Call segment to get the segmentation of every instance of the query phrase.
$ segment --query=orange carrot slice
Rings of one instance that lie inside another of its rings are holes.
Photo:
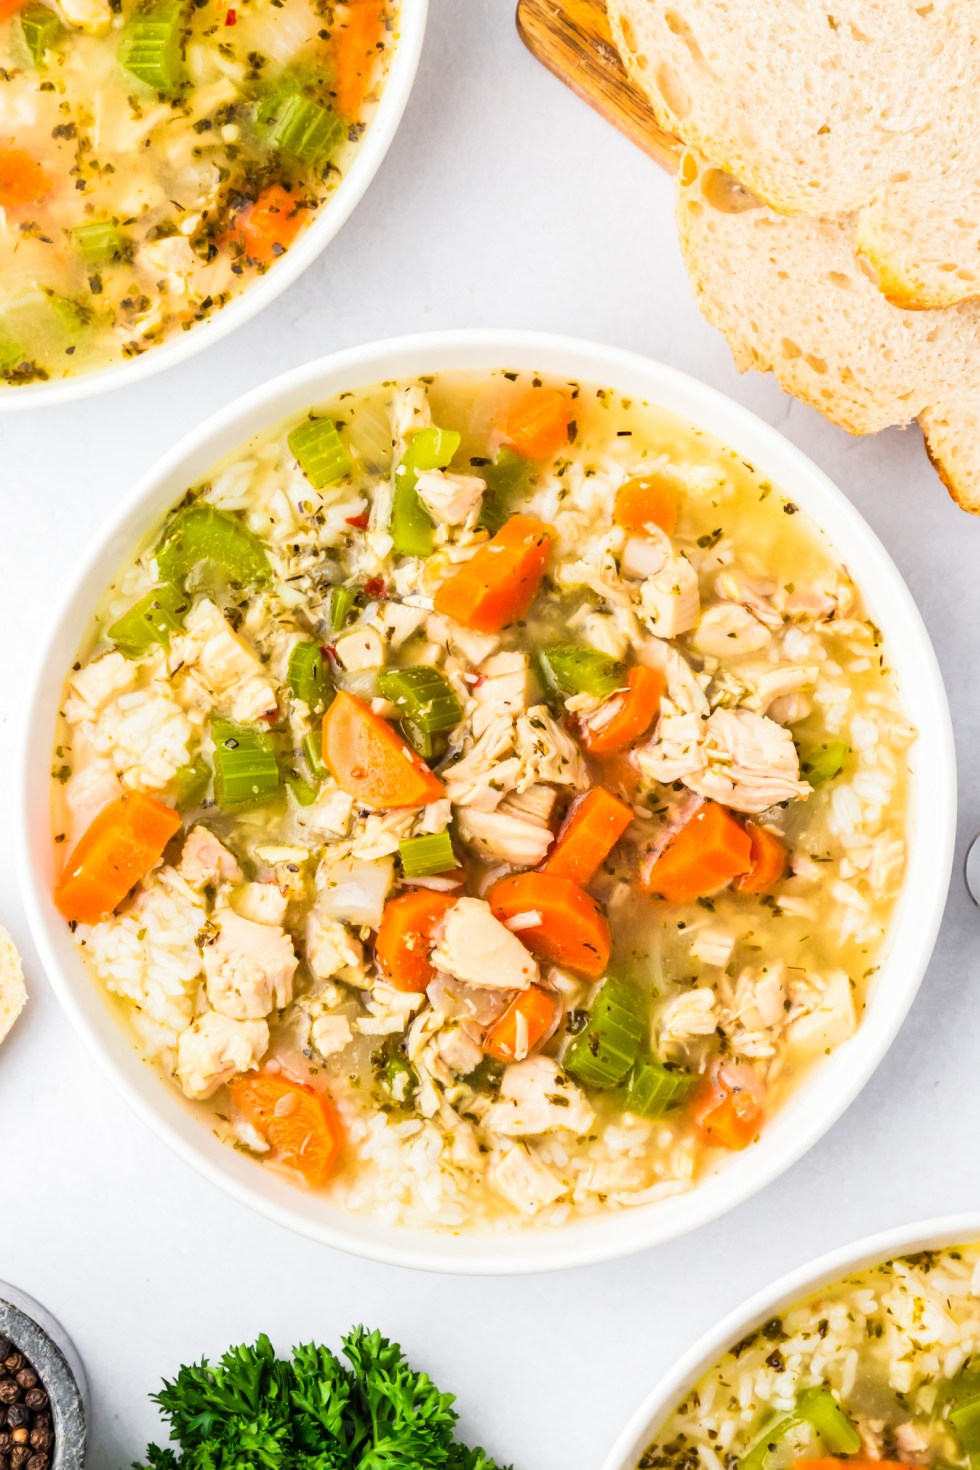
[[[507,408],[500,425],[504,441],[527,459],[542,459],[552,456],[567,442],[574,413],[572,396],[563,390],[542,386],[531,389]]]
[[[0,206],[14,207],[34,203],[44,197],[50,190],[51,182],[43,167],[27,152],[20,149],[0,148]]]
[[[110,803],[99,813],[78,842],[55,889],[55,904],[68,920],[89,924],[97,923],[112,913],[137,883],[149,873],[161,856],[171,837],[181,828],[181,818],[175,810],[140,792],[133,792]]]
[[[571,809],[541,870],[569,878],[584,886],[590,882],[619,839],[633,820],[633,811],[626,803],[601,787],[595,787]]]
[[[487,898],[496,917],[504,923],[519,916],[535,915],[538,921],[513,931],[529,949],[554,964],[588,977],[598,977],[605,971],[611,949],[610,930],[601,906],[578,884],[569,878],[550,873],[528,872],[502,879],[490,889]]]
[[[483,1047],[486,1054],[499,1061],[506,1063],[525,1059],[548,1036],[554,1027],[560,1008],[556,996],[533,984],[526,990],[518,994],[486,1034]]]
[[[348,0],[345,18],[331,34],[330,45],[336,76],[334,94],[338,113],[345,122],[352,123],[360,121],[366,97],[376,66],[384,30],[385,0]]]
[[[341,1126],[330,1098],[324,1093],[278,1074],[266,1072],[237,1078],[227,1085],[235,1105],[276,1151],[282,1163],[297,1170],[311,1187],[320,1187],[326,1182],[335,1164],[342,1142]]]
[[[435,974],[429,959],[433,931],[457,901],[457,894],[418,889],[404,893],[386,903],[375,942],[375,953],[384,976],[400,991],[423,993]]]
[[[757,1136],[764,1117],[762,1089],[754,1073],[745,1063],[721,1066],[713,1078],[707,1080],[695,1098],[692,1110],[693,1119],[707,1141],[714,1145],[737,1151],[745,1149]]]
[[[229,234],[231,240],[238,243],[246,256],[256,263],[267,264],[284,253],[296,238],[307,218],[307,212],[298,206],[297,199],[277,183],[264,188],[253,204],[246,207],[238,216]]]
[[[651,868],[645,884],[651,893],[676,904],[708,896],[731,882],[735,877],[749,872],[752,865],[750,836],[725,808],[711,801],[705,801],[684,826],[672,837]]]
[[[751,847],[750,855],[751,865],[750,871],[736,878],[733,885],[739,892],[754,893],[765,893],[784,876],[787,860],[787,850],[778,837],[751,821],[746,821],[745,828],[750,837]]]
[[[640,739],[651,727],[658,716],[665,685],[664,676],[658,671],[639,665],[629,670],[627,677],[628,689],[613,696],[608,703],[614,707],[613,713],[593,726],[587,719],[582,722],[581,740],[590,754],[599,756],[613,754],[625,749]],[[604,707],[599,713],[605,713]]]
[[[339,691],[329,706],[322,725],[322,756],[332,775],[342,789],[369,806],[381,808],[400,808],[422,806],[444,795],[443,784],[387,721],[375,714],[368,704],[344,691]]]
[[[546,525],[529,517],[515,515],[452,576],[436,590],[434,601],[435,609],[469,628],[486,633],[493,633],[526,615],[536,594],[548,561],[552,533]]]
[[[676,489],[664,480],[655,476],[628,479],[616,492],[613,517],[615,524],[634,534],[645,535],[652,524],[669,534],[673,534],[678,520],[679,498]]]

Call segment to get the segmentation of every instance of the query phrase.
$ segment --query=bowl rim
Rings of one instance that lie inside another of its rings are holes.
[[[770,1318],[812,1293],[868,1266],[916,1251],[962,1245],[980,1238],[980,1210],[933,1217],[877,1231],[832,1249],[787,1272],[737,1305],[693,1344],[646,1395],[613,1444],[600,1470],[636,1470],[637,1460],[675,1405],[732,1345]]]
[[[567,1268],[618,1258],[685,1234],[745,1201],[798,1160],[839,1117],[871,1076],[906,1016],[931,956],[948,889],[955,833],[956,792],[951,717],[936,658],[912,596],[878,538],[840,490],[795,446],[735,401],[668,366],[615,347],[532,331],[460,330],[402,337],[351,348],[294,369],[233,401],[192,430],[140,478],[95,536],[64,591],[42,643],[22,718],[15,839],[27,918],[44,968],[67,1015],[138,1114],[180,1157],[227,1193],[290,1230],[383,1263],[458,1274],[505,1275]],[[860,585],[874,615],[888,633],[921,729],[916,749],[930,776],[911,781],[910,822],[922,840],[910,843],[907,877],[886,942],[891,950],[874,981],[867,1013],[853,1038],[813,1065],[754,1148],[734,1157],[685,1194],[552,1229],[454,1233],[381,1226],[367,1217],[335,1210],[336,1220],[315,1218],[302,1204],[312,1198],[214,1140],[196,1117],[189,1130],[179,1093],[137,1055],[103,996],[90,981],[50,895],[53,849],[50,837],[49,798],[53,719],[79,637],[113,572],[161,520],[169,506],[225,452],[338,389],[432,371],[486,371],[506,366],[616,386],[681,416],[747,457],[805,509],[820,507],[813,519],[844,561],[861,561]]]
[[[379,103],[362,136],[348,170],[313,219],[274,267],[255,279],[218,312],[178,336],[171,337],[137,356],[87,373],[16,387],[0,387],[0,415],[77,401],[133,385],[188,360],[222,340],[264,310],[298,279],[338,234],[369,189],[396,135],[415,82],[425,33],[429,0],[399,0],[398,34]]]

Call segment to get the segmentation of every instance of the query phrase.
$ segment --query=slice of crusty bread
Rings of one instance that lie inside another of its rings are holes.
[[[783,387],[853,433],[866,433],[920,419],[929,452],[951,493],[965,508],[980,512],[980,415],[972,408],[973,386],[980,375],[980,301],[933,311],[908,311],[890,304],[877,288],[870,269],[855,252],[853,216],[819,219],[775,213],[733,178],[688,149],[682,158],[677,182],[677,219],[682,251],[700,305],[707,319],[725,334],[739,369],[773,370]]]
[[[20,957],[7,931],[0,926],[0,1043],[4,1040],[25,1005],[27,997]]]
[[[724,0],[608,0],[612,32],[628,70],[647,95],[660,124],[737,178],[779,212],[823,216],[860,211],[856,240],[878,275],[881,289],[899,304],[919,308],[944,305],[980,294],[980,113],[980,6],[961,0]]]

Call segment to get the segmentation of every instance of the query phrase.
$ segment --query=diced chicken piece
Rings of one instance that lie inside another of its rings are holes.
[[[712,923],[696,931],[691,946],[691,956],[702,964],[721,968],[727,965],[733,951],[736,935],[729,926],[718,923]]]
[[[414,634],[425,620],[427,613],[427,609],[392,601],[380,607],[377,614],[378,622],[383,638],[390,649],[396,650]]]
[[[393,436],[402,451],[406,447],[408,438],[420,429],[432,426],[431,410],[425,388],[419,385],[397,389],[392,397],[391,416]]]
[[[202,1015],[178,1036],[175,1074],[186,1096],[193,1099],[206,1099],[233,1077],[256,1068],[270,1045],[270,1032],[265,1020],[236,1020],[212,1010]]]
[[[715,589],[719,597],[744,606],[761,622],[774,631],[782,626],[783,617],[771,600],[777,584],[757,582],[740,572],[725,568],[716,578]]]
[[[214,697],[219,700],[227,695],[229,711],[233,719],[249,723],[277,707],[276,692],[263,665],[243,640],[235,634],[219,609],[209,599],[202,599],[186,617],[188,664],[192,661]]]
[[[69,846],[73,846],[75,841],[88,827],[102,809],[121,795],[123,789],[109,760],[95,760],[83,766],[69,777],[64,787],[65,803],[70,818],[67,835]]]
[[[931,1439],[928,1429],[923,1425],[911,1420],[897,1426],[895,1430],[895,1441],[900,1454],[905,1461],[921,1464],[928,1455],[931,1448]]]
[[[827,975],[819,1003],[808,1013],[797,1017],[787,1028],[786,1037],[793,1046],[811,1053],[830,1051],[854,1034],[856,1027],[856,1014],[850,979],[844,971],[836,970]]]
[[[481,504],[486,487],[486,482],[477,476],[452,474],[442,470],[428,470],[419,472],[416,481],[416,489],[418,496],[434,521],[438,524],[450,526],[462,525],[475,518]]]
[[[66,702],[64,714],[69,723],[74,724],[84,720],[94,719],[102,709],[120,694],[133,688],[139,676],[139,664],[115,650],[99,657],[72,674],[67,682],[75,697]]]
[[[621,620],[617,611],[601,611],[589,610],[581,621],[581,635],[584,642],[615,659],[623,659],[627,652],[631,641],[629,633],[621,624]]]
[[[250,882],[245,884],[233,894],[231,901],[233,908],[238,915],[252,922],[276,926],[281,924],[285,917],[288,906],[288,898],[276,883],[266,882]]]
[[[356,672],[380,667],[385,661],[385,647],[380,633],[374,625],[366,624],[355,628],[337,639],[334,646],[338,660],[348,672]]]
[[[687,558],[680,554],[671,558],[659,572],[643,581],[640,590],[640,615],[648,628],[657,636],[669,641],[696,626],[699,617],[700,599],[697,573]]]
[[[463,897],[447,912],[431,956],[434,967],[461,981],[490,989],[524,990],[539,978],[538,963],[516,936],[494,916],[488,903],[480,899]]]
[[[331,837],[343,838],[347,836],[351,826],[354,803],[353,796],[331,783],[325,783],[315,803],[303,812],[303,824],[312,826],[317,831]]]
[[[500,811],[534,821],[542,826],[550,823],[557,800],[557,794],[553,787],[542,783],[536,783],[525,790],[510,793],[501,804]]]
[[[873,840],[868,873],[873,892],[880,897],[894,891],[903,869],[905,857],[905,843],[903,838],[884,832]]]
[[[449,1069],[457,1076],[464,1077],[472,1073],[481,1062],[483,1055],[481,1046],[463,1025],[452,1025],[438,1032],[436,1044],[439,1056]]]
[[[360,1033],[367,1035],[392,1035],[404,1032],[414,1013],[424,1003],[425,995],[412,992],[404,992],[380,980],[373,987],[370,998],[367,1002],[368,1015],[356,1017],[355,1025]]]
[[[654,576],[662,570],[672,553],[670,541],[665,535],[655,537],[651,536],[631,536],[626,540],[620,559],[620,570],[625,577],[641,581]]]
[[[480,856],[490,861],[501,861],[520,868],[535,867],[545,857],[553,842],[553,835],[548,827],[533,819],[526,818],[499,810],[486,812],[472,807],[464,807],[457,815],[457,825],[461,836]]]
[[[453,806],[477,807],[484,811],[491,811],[499,805],[505,794],[517,784],[521,766],[520,760],[514,755],[515,725],[507,714],[498,713],[494,715],[476,743],[459,759],[443,771],[446,793]]]
[[[768,1030],[780,1026],[786,1019],[786,968],[784,963],[778,962],[772,965],[744,970],[739,977],[735,993],[735,1010],[743,1026],[749,1030]]]
[[[677,708],[672,701],[664,699],[654,739],[634,751],[633,760],[644,777],[666,785],[678,780],[684,780],[693,774],[703,771],[704,765],[701,744],[704,734],[705,722],[699,714]]]
[[[192,829],[185,839],[178,868],[179,873],[190,886],[198,890],[208,886],[216,886],[220,883],[241,883],[243,876],[241,868],[234,856],[206,827],[199,825]]]
[[[489,1171],[490,1182],[499,1193],[524,1214],[533,1216],[566,1193],[566,1187],[525,1144],[514,1144],[492,1162]]]
[[[737,603],[723,602],[710,607],[703,612],[691,642],[700,653],[718,658],[758,651],[771,641],[772,633],[745,607]]]
[[[807,797],[812,788],[799,778],[798,753],[789,732],[768,718],[745,710],[716,709],[707,719],[702,749],[705,765],[703,771],[685,776],[685,783],[699,794],[739,811],[757,813],[775,804]]]
[[[292,998],[294,977],[298,962],[291,940],[281,928],[243,918],[231,910],[224,910],[218,919],[219,932],[214,942],[204,948],[203,959],[209,1001],[216,1011],[237,1021],[258,1019],[288,1005]]]
[[[692,1039],[710,1035],[717,1029],[716,997],[714,991],[707,987],[696,987],[673,998],[665,1006],[660,1017],[660,1038],[662,1047],[676,1042],[683,1046]]]
[[[813,688],[819,676],[819,666],[813,665],[782,664],[768,669],[753,678],[753,692],[745,701],[745,707],[759,714],[767,714],[776,701],[805,688]]]
[[[847,585],[837,584],[831,588],[795,588],[791,591],[779,587],[774,593],[772,599],[774,606],[788,618],[803,621],[823,621],[848,611],[853,600],[853,590]]]
[[[498,715],[513,721],[526,710],[529,693],[529,672],[527,656],[517,651],[503,651],[488,658],[479,670],[481,681],[471,688],[475,705],[471,723],[474,736],[479,738]]]
[[[348,1018],[343,1015],[326,1015],[315,1018],[310,1028],[310,1042],[312,1046],[323,1059],[338,1054],[347,1048],[353,1039],[353,1034]]]
[[[710,707],[706,692],[711,677],[697,672],[677,649],[667,648],[662,664],[651,662],[652,666],[661,667],[666,679],[668,696],[674,707],[680,710],[697,713],[707,717]],[[661,652],[663,645],[656,645],[649,652]]]
[[[447,650],[451,655],[460,656],[471,666],[479,666],[499,648],[500,638],[493,634],[486,634],[470,629],[439,613],[429,613],[425,623],[426,635],[431,642]]]
[[[322,915],[357,926],[364,925],[375,929],[379,928],[386,898],[394,880],[394,864],[391,856],[382,856],[369,860],[346,856],[332,862],[324,861],[317,879],[321,892],[316,906]],[[397,840],[391,846],[397,847]]]
[[[552,717],[546,706],[538,704],[517,720],[516,731],[516,747],[522,763],[521,788],[540,782],[585,789],[592,783],[584,759],[577,743]]]
[[[813,703],[809,697],[799,693],[791,693],[775,699],[766,712],[780,724],[786,726],[792,726],[803,721],[812,713]]]
[[[348,969],[359,969],[363,959],[363,945],[340,921],[322,915],[313,909],[308,920],[306,936],[306,955],[309,968],[317,979],[328,980]]]
[[[567,1076],[552,1058],[537,1056],[509,1066],[504,1071],[497,1100],[487,1110],[484,1121],[487,1131],[509,1137],[536,1136],[555,1131],[566,1130],[580,1136],[588,1132],[594,1121],[594,1112],[585,1095]]]

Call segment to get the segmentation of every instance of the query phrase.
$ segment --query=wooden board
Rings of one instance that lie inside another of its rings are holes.
[[[518,0],[517,25],[522,39],[536,58],[666,169],[675,170],[680,146],[675,138],[660,128],[642,92],[629,80],[611,36],[605,0]]]

